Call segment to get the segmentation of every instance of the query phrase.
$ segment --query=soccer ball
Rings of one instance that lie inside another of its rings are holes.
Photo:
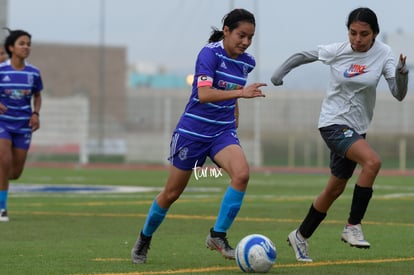
[[[235,255],[236,261],[239,267],[243,272],[252,273],[264,273],[268,272],[276,261],[277,254],[275,246],[271,240],[265,236],[260,234],[252,234],[243,238],[238,244],[236,248]]]

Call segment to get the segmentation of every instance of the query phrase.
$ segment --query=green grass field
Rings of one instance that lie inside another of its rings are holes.
[[[9,223],[0,223],[0,274],[10,275],[15,274],[148,274],[242,274],[235,262],[223,259],[217,252],[206,249],[204,243],[207,234],[215,219],[223,192],[229,181],[227,176],[201,178],[197,180],[193,177],[182,197],[172,206],[166,219],[154,236],[147,263],[143,265],[133,265],[130,260],[130,251],[143,223],[148,209],[159,189],[163,187],[168,172],[161,170],[146,170],[38,168],[28,167],[19,181],[11,183],[13,187],[23,187],[29,184],[43,184],[51,186],[80,185],[107,185],[147,187],[146,192],[101,193],[47,192],[9,192]],[[277,261],[270,274],[412,274],[414,265],[414,187],[412,177],[379,175],[376,183],[374,195],[364,221],[364,233],[371,246],[368,250],[352,248],[340,241],[340,235],[348,214],[354,178],[350,183],[344,194],[336,201],[325,220],[310,240],[310,255],[315,263],[307,264],[296,262],[293,252],[286,242],[286,235],[299,225],[314,198],[322,190],[328,175],[315,174],[255,173],[251,175],[249,188],[239,215],[228,234],[229,241],[234,247],[243,236],[253,233],[264,234],[273,240],[277,249]]]

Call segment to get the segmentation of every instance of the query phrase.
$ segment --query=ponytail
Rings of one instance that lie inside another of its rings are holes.
[[[212,27],[212,31],[210,37],[208,41],[209,43],[213,42],[217,42],[223,39],[224,37],[224,31],[223,33],[224,25],[228,27],[230,31],[238,27],[240,22],[247,22],[253,24],[255,27],[255,20],[254,15],[250,12],[244,9],[235,9],[230,12],[224,16],[222,20],[223,24],[222,30],[220,30],[214,27]]]
[[[208,41],[209,43],[221,41],[224,37],[224,32],[213,27],[213,31],[211,33],[210,37]]]

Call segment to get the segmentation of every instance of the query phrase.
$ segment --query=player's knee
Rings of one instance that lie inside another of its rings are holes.
[[[11,173],[13,174],[9,175],[9,180],[16,180],[20,178],[21,174],[22,173]]]
[[[164,201],[169,205],[173,204],[180,196],[181,194],[182,193],[174,190],[164,194]]]
[[[331,193],[331,197],[334,199],[338,198],[343,192],[344,192],[345,188],[341,186],[340,187],[333,189]]]
[[[0,152],[0,165],[3,167],[8,167],[10,164],[12,160],[11,155],[7,154],[1,154]]]
[[[236,182],[240,184],[247,185],[248,182],[250,177],[250,174],[248,169],[246,169],[238,172],[231,176],[233,182]]]
[[[365,168],[372,172],[372,173],[377,174],[379,171],[381,167],[382,163],[381,159],[378,157],[374,157],[376,158],[372,158],[366,163]]]
[[[10,172],[9,176],[9,180],[15,180],[19,179],[22,174],[23,170],[22,168],[17,169],[13,167]]]

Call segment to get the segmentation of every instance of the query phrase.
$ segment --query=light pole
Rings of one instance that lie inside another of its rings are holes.
[[[105,0],[100,0],[99,35],[99,56],[98,67],[99,65],[98,72],[98,91],[97,95],[99,99],[98,102],[98,116],[97,120],[98,126],[98,149],[100,154],[104,153],[105,126],[105,20]]]
[[[253,154],[253,162],[254,166],[258,167],[262,165],[262,161],[261,130],[261,123],[260,100],[254,100],[254,135],[253,140],[254,147]],[[256,67],[254,71],[255,79],[256,82],[259,82],[260,74],[260,47],[259,49],[260,41],[260,34],[258,30],[255,35],[255,44],[254,48],[255,54],[254,54],[256,61]],[[259,18],[258,13],[259,15],[258,1],[254,1],[254,9],[256,20]]]

